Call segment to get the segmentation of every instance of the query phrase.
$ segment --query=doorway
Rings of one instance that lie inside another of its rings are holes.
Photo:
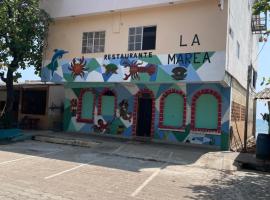
[[[151,95],[147,93],[142,93],[138,98],[137,118],[136,131],[136,136],[139,137],[143,137],[150,138],[151,136],[152,117],[152,111],[153,101]]]

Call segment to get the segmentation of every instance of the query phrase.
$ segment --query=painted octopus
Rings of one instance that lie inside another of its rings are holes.
[[[86,62],[83,55],[82,58],[81,58],[77,61],[76,57],[75,59],[74,57],[71,63],[71,65],[68,69],[72,72],[71,73],[74,80],[77,76],[81,76],[79,77],[83,78],[85,74],[84,71],[86,70],[85,66],[86,64]]]

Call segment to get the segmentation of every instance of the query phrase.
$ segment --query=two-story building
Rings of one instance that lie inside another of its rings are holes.
[[[50,26],[48,41],[48,45],[44,52],[44,60],[41,80],[63,83],[65,87],[65,101],[64,130],[71,132],[82,132],[92,134],[105,134],[128,138],[145,138],[158,141],[178,143],[188,143],[209,145],[223,149],[229,149],[230,133],[230,126],[233,126],[233,131],[243,139],[246,101],[248,66],[253,66],[252,70],[255,78],[256,68],[255,60],[257,53],[257,37],[252,34],[251,24],[252,12],[252,1],[246,0],[118,0],[111,1],[101,0],[64,0],[60,1],[50,0],[42,0],[41,5],[51,16],[55,20]],[[249,134],[252,135],[253,102],[250,101]]]

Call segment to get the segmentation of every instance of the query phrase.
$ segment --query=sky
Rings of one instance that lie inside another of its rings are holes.
[[[261,86],[262,78],[265,77],[267,78],[270,77],[270,37],[268,37],[268,41],[269,40],[265,45],[258,57],[259,60],[258,65],[258,74],[257,85],[257,89],[256,87],[257,92],[260,91],[265,88],[265,86]],[[266,101],[258,100],[257,101],[257,113],[256,115],[258,119],[261,119],[261,117],[260,113],[263,113],[268,112],[268,107],[267,109]],[[261,43],[260,46],[260,50],[262,49],[263,43]],[[270,27],[269,24],[268,27]]]

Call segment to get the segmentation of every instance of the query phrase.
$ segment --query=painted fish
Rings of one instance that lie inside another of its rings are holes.
[[[105,74],[108,75],[110,73],[115,74],[119,74],[117,72],[118,66],[112,63],[105,65],[104,63],[103,67],[104,66],[106,70]]]
[[[187,75],[187,71],[186,68],[182,67],[175,67],[172,71],[173,74],[171,75],[173,79],[174,78],[176,80],[183,80],[185,79]]]
[[[54,71],[56,71],[58,67],[58,60],[62,58],[64,54],[68,53],[68,51],[63,50],[59,49],[55,49],[54,52],[55,52],[52,58],[50,63],[46,66],[50,71],[51,69],[52,75],[53,77]]]

